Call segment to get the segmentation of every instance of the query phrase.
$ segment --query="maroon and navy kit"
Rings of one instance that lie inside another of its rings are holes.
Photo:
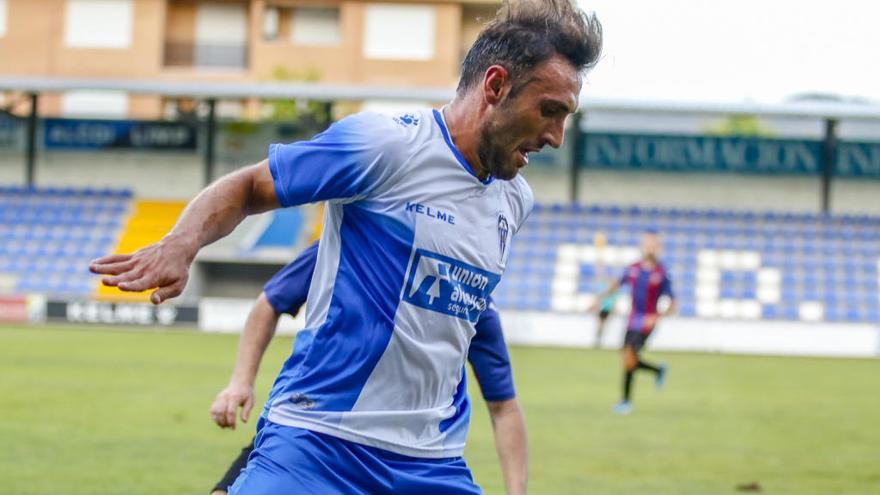
[[[671,281],[663,265],[658,262],[651,270],[645,269],[641,261],[632,264],[626,270],[620,280],[620,285],[627,285],[631,288],[632,300],[632,307],[627,326],[627,331],[648,334],[654,329],[653,324],[645,317],[657,314],[657,304],[660,297],[664,295],[674,299]]]

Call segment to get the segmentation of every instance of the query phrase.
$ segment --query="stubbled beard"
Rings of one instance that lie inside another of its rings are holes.
[[[478,147],[478,156],[482,165],[487,172],[498,179],[505,180],[510,180],[514,178],[518,172],[517,167],[512,163],[505,163],[509,158],[505,152],[503,147],[498,144],[495,137],[500,132],[494,132],[490,123],[482,127],[480,134],[480,143]]]

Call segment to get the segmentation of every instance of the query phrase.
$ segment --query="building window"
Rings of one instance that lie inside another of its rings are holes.
[[[432,6],[415,5],[369,4],[366,9],[363,50],[365,58],[374,59],[411,60],[433,60],[435,49],[435,10]]]
[[[202,2],[198,4],[196,15],[196,41],[194,49],[194,66],[209,68],[219,68],[242,69],[247,67],[247,57],[248,53],[247,36],[248,31],[247,5],[243,3]]]
[[[69,117],[110,118],[125,118],[128,114],[128,96],[125,92],[111,91],[78,90],[66,92],[62,98],[62,116]]]
[[[66,46],[76,48],[126,49],[130,47],[132,36],[133,9],[131,0],[66,0],[64,39]]]
[[[262,28],[263,32],[263,39],[267,41],[273,41],[277,39],[279,32],[279,26],[280,20],[279,9],[276,7],[267,7],[264,11]]]
[[[6,32],[7,26],[6,28],[7,21],[6,23],[7,15],[7,0],[0,0],[0,37],[6,36]]]
[[[295,8],[292,12],[292,17],[290,41],[295,44],[304,45],[337,45],[341,42],[340,21],[340,12],[338,8]]]

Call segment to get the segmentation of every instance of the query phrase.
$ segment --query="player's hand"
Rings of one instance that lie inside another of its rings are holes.
[[[654,328],[659,320],[660,316],[659,314],[648,314],[650,315],[645,315],[644,320],[644,326],[650,329]]]
[[[247,422],[255,401],[253,385],[235,383],[231,383],[218,394],[211,406],[210,411],[212,418],[217,425],[223,428],[230,428],[234,430],[236,426],[236,413],[241,406],[241,418],[242,422]]]
[[[185,242],[167,235],[162,241],[145,247],[131,254],[115,254],[96,259],[89,264],[90,272],[107,276],[101,280],[104,285],[118,288],[127,292],[139,292],[155,289],[149,300],[155,305],[181,294],[187,282],[189,267],[194,256],[194,251],[186,246]]]

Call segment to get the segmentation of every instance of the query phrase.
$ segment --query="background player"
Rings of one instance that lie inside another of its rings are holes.
[[[609,287],[614,283],[614,279],[607,273],[603,261],[603,251],[607,244],[607,238],[604,233],[600,231],[594,237],[594,244],[598,253],[598,261],[596,267],[596,294],[605,294],[599,301],[599,309],[597,323],[597,330],[594,344],[594,348],[600,348],[604,332],[608,319],[614,308],[618,295],[618,291],[608,291]]]
[[[295,316],[306,301],[317,257],[318,244],[314,243],[268,281],[250,313],[242,336],[234,371],[227,387],[219,393],[211,407],[211,415],[219,426],[235,429],[239,406],[241,420],[246,422],[254,404],[254,383],[262,356],[275,331],[279,317],[285,313]],[[476,333],[471,342],[468,356],[488,408],[493,427],[495,442],[508,495],[526,494],[527,484],[527,443],[525,422],[514,388],[511,366],[497,311],[492,302],[476,324]],[[253,445],[253,440],[240,454],[214,488],[212,495],[224,495],[246,464]]]
[[[655,366],[641,359],[640,352],[656,326],[660,318],[672,314],[675,310],[676,304],[669,276],[658,258],[661,247],[659,237],[655,231],[646,231],[642,237],[642,259],[628,267],[621,278],[610,286],[600,298],[616,292],[623,284],[631,288],[632,307],[627,326],[622,353],[624,373],[622,400],[613,408],[617,414],[627,414],[632,411],[631,394],[633,376],[637,370],[646,370],[655,374],[655,383],[658,388],[663,385],[666,373],[666,365]],[[670,304],[663,313],[658,312],[658,300],[664,295],[670,298]]]
[[[617,291],[611,292],[607,292],[610,286],[616,282],[604,279],[604,274],[597,274],[597,292],[604,294],[599,303],[599,308],[597,320],[597,330],[594,344],[594,348],[600,348],[607,321],[614,309],[618,293]]]

